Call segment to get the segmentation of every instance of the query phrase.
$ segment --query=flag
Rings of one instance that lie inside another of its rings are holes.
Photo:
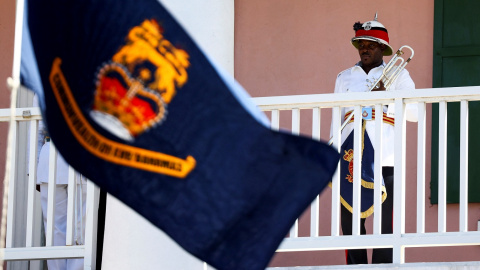
[[[361,149],[362,153],[361,184],[360,218],[365,218],[373,214],[374,210],[374,151],[373,146],[367,132],[365,130],[365,120],[362,120],[362,145]],[[341,148],[340,177],[340,192],[342,205],[351,212],[353,212],[353,186],[354,176],[353,172],[354,142],[354,129],[345,140]],[[387,195],[385,186],[382,179],[382,202],[385,201]]]
[[[295,220],[330,180],[338,161],[338,153],[327,145],[307,138],[276,132],[269,129],[264,116],[252,104],[244,90],[210,61],[160,3],[154,0],[70,0],[37,0],[28,2],[28,24],[42,86],[26,85],[39,93],[42,112],[49,133],[59,151],[68,163],[103,189],[115,196],[161,229],[187,251],[218,269],[262,269],[266,267],[276,249]],[[27,67],[35,66],[32,58],[25,54],[22,59]],[[28,84],[28,75],[22,70],[23,81]]]

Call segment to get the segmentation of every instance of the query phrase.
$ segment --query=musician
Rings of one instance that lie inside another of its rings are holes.
[[[343,71],[338,74],[335,85],[335,93],[367,92],[375,81],[380,77],[386,64],[382,57],[392,55],[392,48],[389,44],[389,38],[387,30],[378,20],[375,14],[375,20],[362,23],[358,22],[354,24],[355,36],[351,40],[352,45],[358,50],[360,61],[352,67]],[[384,182],[384,186],[382,194],[382,234],[390,234],[394,231],[392,227],[393,211],[394,141],[394,111],[393,104],[383,106],[384,119],[383,123],[382,160],[382,171]],[[373,213],[373,166],[366,166],[365,160],[373,162],[374,145],[370,145],[371,152],[368,148],[367,143],[375,141],[375,110],[371,107],[362,108],[363,119],[362,123],[363,141],[365,145],[362,154],[362,170],[370,170],[371,174],[369,179],[362,173],[362,188],[361,219],[360,226],[361,234],[365,234],[365,219]],[[353,178],[352,163],[353,140],[353,121],[350,121],[341,132],[342,146],[341,154],[343,155],[342,161],[347,163],[341,165],[344,173],[341,177],[341,194],[342,198],[341,215],[341,223],[343,235],[352,235],[352,205],[351,192],[348,200],[343,192],[352,187]],[[393,91],[414,89],[415,85],[408,72],[404,69],[388,90]],[[346,250],[347,264],[367,264],[368,262],[366,250]],[[392,263],[392,249],[374,249],[371,263]],[[416,107],[407,105],[407,121],[417,121]],[[351,112],[353,114],[354,107],[342,108],[341,117],[343,122]],[[379,83],[373,91],[385,91],[384,83]],[[363,202],[369,198],[370,202]]]

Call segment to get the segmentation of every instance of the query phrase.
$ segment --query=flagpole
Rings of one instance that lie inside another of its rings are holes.
[[[8,196],[11,173],[11,158],[15,149],[12,145],[13,138],[14,132],[13,134],[14,125],[16,125],[15,118],[15,113],[18,89],[20,85],[21,48],[24,13],[24,8],[25,0],[17,0],[16,3],[15,29],[14,38],[14,48],[12,72],[12,77],[7,78],[7,84],[11,91],[10,108],[10,112],[9,129],[7,141],[6,163],[5,168],[4,189],[1,218],[0,239],[0,270],[3,270],[5,250],[5,244],[4,237],[6,239],[7,215],[8,203]]]

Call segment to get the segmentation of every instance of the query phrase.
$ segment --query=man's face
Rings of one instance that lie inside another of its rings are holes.
[[[379,66],[383,61],[383,52],[385,48],[385,45],[377,43],[377,42],[366,40],[359,40],[358,43],[358,50],[359,54],[362,64],[362,66],[371,68]]]

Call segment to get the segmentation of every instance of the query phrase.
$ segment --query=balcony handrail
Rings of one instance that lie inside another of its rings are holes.
[[[408,90],[365,92],[366,93],[357,92],[336,94],[334,93],[322,94],[300,95],[257,97],[252,98],[253,102],[263,111],[280,110],[288,110],[294,108],[303,109],[317,107],[321,107],[330,108],[337,104],[342,107],[347,107],[358,104],[366,105],[394,103],[396,98],[402,98],[406,104],[419,102],[434,103],[443,100],[451,102],[465,100],[480,100],[480,86],[472,86],[468,87],[431,88]]]

